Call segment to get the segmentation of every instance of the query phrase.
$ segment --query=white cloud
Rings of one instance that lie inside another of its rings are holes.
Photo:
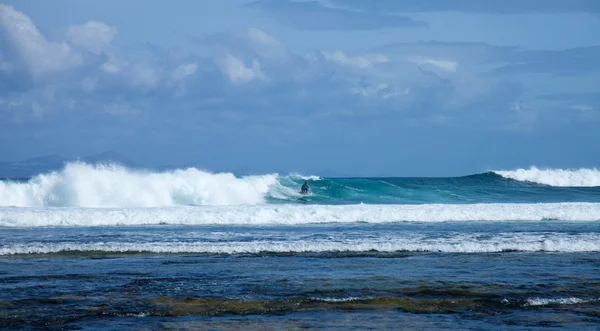
[[[404,96],[409,93],[409,89],[402,89],[402,90],[384,83],[374,85],[366,86],[359,86],[351,88],[350,92],[354,94],[360,95],[364,97],[377,97],[381,98],[385,100],[396,97]]]
[[[24,104],[24,100],[20,99],[18,100],[14,100],[9,102],[8,106],[11,107],[18,107]]]
[[[458,65],[457,62],[443,59],[438,59],[423,57],[414,57],[409,60],[412,62],[419,65],[424,65],[422,64],[430,65],[448,72],[455,73],[457,70]]]
[[[246,33],[249,39],[257,43],[268,45],[274,47],[283,47],[283,44],[278,40],[270,35],[259,29],[255,28],[250,28],[246,30]]]
[[[144,63],[136,63],[129,67],[129,69],[126,75],[130,83],[134,87],[138,87],[144,89],[153,89],[157,87],[160,81],[160,70],[154,66],[150,64]]]
[[[268,80],[265,74],[262,72],[260,64],[257,60],[253,59],[251,68],[246,67],[242,60],[229,54],[227,54],[218,64],[222,72],[232,83],[237,84],[245,84],[250,82],[254,80],[266,81]]]
[[[390,62],[389,58],[384,55],[378,54],[369,54],[361,56],[347,56],[343,51],[327,52],[323,51],[321,53],[326,60],[342,65],[354,67],[363,69],[368,68],[376,64]]]
[[[177,82],[182,80],[187,77],[195,74],[198,67],[198,64],[194,62],[190,63],[186,63],[182,64],[176,68],[171,72],[171,81],[173,82]]]
[[[571,109],[580,111],[584,112],[586,111],[590,111],[594,109],[593,107],[587,105],[583,105],[579,104],[581,105],[574,105],[570,107]]]
[[[121,71],[123,67],[127,66],[128,65],[126,62],[118,60],[115,56],[110,56],[108,60],[104,63],[100,67],[104,72],[112,74],[115,74]]]
[[[79,66],[82,62],[81,55],[76,52],[66,43],[50,42],[44,37],[30,19],[29,17],[22,13],[17,11],[11,6],[0,4],[0,26],[9,52],[13,54],[15,59],[35,77],[40,77]]]
[[[66,36],[67,39],[71,44],[76,45],[92,53],[98,54],[109,49],[112,41],[117,33],[117,29],[115,27],[109,26],[101,22],[89,21],[82,25],[72,25],[67,29]]]
[[[241,59],[247,59],[256,58],[260,60],[266,60],[271,65],[285,65],[292,57],[283,43],[261,30],[254,28],[251,28],[238,31],[215,34],[203,40],[214,47],[213,51],[216,51],[215,58],[222,58],[226,53]]]
[[[287,50],[282,42],[278,40],[270,35],[261,30],[254,28],[248,28],[245,33],[247,39],[252,46],[255,52],[262,57],[270,59],[284,59],[288,57]]]

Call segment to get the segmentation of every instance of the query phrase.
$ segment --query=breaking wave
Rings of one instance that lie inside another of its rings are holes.
[[[277,174],[255,176],[237,177],[230,173],[213,174],[193,168],[183,169],[165,172],[154,172],[134,171],[118,165],[90,165],[83,163],[68,163],[62,171],[38,175],[26,182],[0,182],[0,206],[37,207],[47,206],[72,207],[158,207],[188,205],[214,205],[255,204],[264,203],[268,193],[276,196],[285,194],[277,190]]]
[[[91,165],[77,162],[67,164],[62,170],[37,176],[21,181],[0,180],[0,207],[24,207],[145,208],[191,206],[215,206],[289,204],[350,205],[357,204],[450,204],[560,202],[600,202],[600,172],[594,169],[566,170],[540,170],[533,168],[526,170],[488,172],[469,176],[448,178],[323,178],[318,176],[293,173],[288,175],[269,174],[249,176],[237,176],[231,173],[212,173],[194,168],[181,169],[159,172],[129,169],[118,165]],[[298,191],[305,180],[309,182],[312,194],[309,198],[301,196]],[[599,186],[573,188],[560,186]]]
[[[573,170],[553,169],[539,169],[535,167],[532,167],[528,169],[520,169],[512,171],[492,171],[495,173],[503,177],[510,179],[535,183],[552,186],[567,187],[593,187],[600,186],[600,171],[596,169],[577,169]]]
[[[378,238],[351,238],[340,236],[334,236],[330,238],[297,239],[292,237],[267,240],[261,237],[241,240],[236,239],[221,241],[186,241],[178,240],[135,242],[112,242],[104,240],[84,243],[68,241],[64,242],[32,242],[0,246],[0,255],[68,253],[139,253],[178,254],[183,253],[206,254],[294,254],[317,253],[361,253],[428,252],[463,253],[528,252],[600,252],[600,234],[587,234],[570,235],[562,233],[532,233],[528,234],[506,233],[480,235],[454,233],[444,236],[430,237],[412,233],[403,234],[386,234]]]

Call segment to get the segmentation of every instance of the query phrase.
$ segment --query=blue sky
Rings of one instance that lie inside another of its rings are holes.
[[[497,1],[475,0],[436,0],[206,1],[91,1],[69,0],[43,1],[18,0],[0,3],[0,160],[12,161],[53,153],[75,158],[112,149],[148,166],[195,164],[212,171],[318,173],[327,169],[346,175],[445,176],[530,166],[562,168],[600,167],[600,0]]]

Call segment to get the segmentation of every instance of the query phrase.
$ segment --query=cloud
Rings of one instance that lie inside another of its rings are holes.
[[[153,89],[157,87],[161,79],[161,73],[160,69],[150,63],[139,62],[132,64],[127,68],[129,69],[126,75],[127,79],[133,87],[145,89]]]
[[[113,46],[112,42],[117,33],[117,29],[102,22],[92,21],[79,25],[70,25],[63,36],[64,40],[50,41],[42,34],[28,16],[7,5],[0,5],[0,31],[3,37],[2,44],[6,45],[0,55],[0,87],[8,85],[5,91],[26,90],[34,83],[39,86],[51,85],[59,81],[64,85],[72,85],[87,94],[94,93],[106,93],[110,90],[119,93],[129,92],[134,93],[144,93],[158,89],[161,85],[179,81],[194,74],[198,65],[184,57],[177,58],[171,54],[158,52],[149,45],[145,49],[131,50],[121,50]],[[26,80],[25,72],[32,80]]]
[[[384,100],[396,97],[408,95],[411,91],[408,89],[400,90],[396,87],[390,86],[384,83],[378,83],[380,84],[373,85],[357,86],[350,89],[351,93],[360,95],[364,97],[371,97],[380,98]]]
[[[6,94],[6,98],[3,103],[5,105],[0,104],[0,122],[5,121],[14,124],[25,124],[33,122],[41,122],[47,118],[54,110],[55,103],[59,97],[56,88],[47,86],[42,88],[27,91],[23,93],[12,93]]]
[[[111,46],[112,41],[117,34],[117,30],[115,27],[109,26],[101,22],[89,21],[82,25],[73,25],[69,26],[66,32],[66,37],[69,42],[95,54],[99,54],[104,51],[108,50]]]
[[[536,73],[556,75],[585,75],[600,71],[600,61],[596,61],[600,56],[600,45],[578,47],[561,50],[528,50],[517,47],[497,46],[484,43],[446,42],[429,41],[414,43],[399,43],[386,45],[376,48],[375,51],[385,54],[392,60],[399,58],[406,58],[419,59],[432,65],[443,65],[448,69],[452,69],[452,62],[458,63],[456,64],[486,67],[486,71],[492,75],[518,75],[526,73]],[[439,60],[448,61],[448,63],[439,62]],[[437,62],[424,60],[426,58]]]
[[[198,64],[194,62],[190,63],[185,63],[180,65],[176,68],[172,70],[170,78],[172,82],[177,82],[181,81],[187,77],[195,74],[198,67]]]
[[[321,3],[316,1],[304,2],[298,2],[283,0],[261,0],[250,4],[248,7],[258,9],[274,17],[282,22],[298,29],[317,30],[372,30],[388,28],[423,27],[425,23],[413,20],[409,17],[401,15],[392,15],[385,13],[376,13],[364,12],[339,8],[328,7]]]
[[[512,74],[535,73],[545,73],[557,75],[578,75],[587,74],[600,71],[600,61],[597,60],[600,58],[600,45],[593,46],[579,47],[562,50],[549,50],[519,51],[513,52],[509,59],[511,63],[499,67],[491,71],[492,74]]]
[[[497,46],[479,42],[450,42],[428,41],[411,43],[398,43],[383,45],[374,50],[385,54],[390,58],[415,59],[429,59],[449,61],[460,63],[476,65],[486,65],[492,63],[503,63],[512,62],[515,54],[523,50],[517,47]]]
[[[587,104],[596,104],[600,105],[600,92],[573,92],[569,93],[555,93],[542,95],[538,97],[540,99],[558,101],[562,101],[577,102]]]
[[[570,107],[571,109],[581,111],[590,111],[594,109],[593,107],[587,105],[583,105],[579,104],[578,105],[574,105]]]
[[[255,58],[265,60],[275,65],[287,64],[293,56],[281,41],[259,29],[253,28],[248,28],[240,30],[218,33],[205,37],[191,37],[192,41],[197,42],[201,45],[208,47],[208,51],[214,54],[214,56],[221,57],[228,52],[236,57],[248,59]]]
[[[242,38],[246,38],[253,49],[257,54],[264,58],[271,59],[284,59],[288,57],[288,52],[285,46],[278,40],[272,36],[259,29],[253,28],[249,28],[242,34]]]
[[[134,117],[140,114],[140,110],[131,106],[132,105],[126,104],[110,104],[104,107],[104,109],[107,114],[117,117],[125,118],[128,117]]]
[[[323,51],[321,53],[326,60],[343,65],[364,69],[372,66],[379,63],[385,63],[390,61],[386,56],[379,54],[370,54],[359,56],[347,56],[344,52],[340,51],[329,52]]]
[[[551,101],[550,106],[557,109],[567,110],[574,110],[583,115],[590,115],[585,117],[586,120],[596,120],[600,119],[600,115],[593,116],[592,114],[596,112],[600,107],[600,92],[585,93],[576,93],[573,92],[569,93],[557,93],[542,95],[537,98],[541,100]]]
[[[546,0],[542,1],[536,0],[454,0],[450,1],[446,0],[404,0],[400,1],[388,0],[372,0],[368,1],[358,0],[330,0],[335,4],[346,6],[361,10],[367,10],[377,12],[387,12],[392,11],[404,13],[434,12],[449,11],[484,13],[511,14],[534,12],[541,13],[600,13],[600,2],[593,0]]]
[[[240,59],[234,56],[228,54],[218,62],[221,72],[234,84],[245,84],[255,80],[264,81],[268,80],[266,76],[261,69],[260,64],[257,60],[253,60],[250,67],[246,67],[246,64]]]
[[[4,41],[7,46],[7,52],[11,55],[11,60],[22,66],[32,75],[37,78],[77,67],[82,64],[82,59],[80,54],[74,50],[66,42],[52,42],[47,40],[40,32],[29,18],[29,17],[8,5],[0,4],[0,28],[2,31]]]
[[[430,65],[437,68],[441,69],[445,71],[454,73],[457,69],[457,62],[448,60],[441,59],[437,59],[417,56],[410,59],[413,63],[420,65]]]
[[[120,72],[122,67],[122,66],[118,64],[113,60],[110,60],[102,64],[100,68],[105,72],[111,74],[115,74]]]
[[[501,47],[480,43],[451,43],[429,42],[387,45],[375,49],[349,52],[342,50],[317,50],[308,54],[293,53],[275,36],[256,28],[229,31],[192,39],[203,49],[202,55],[149,45],[132,49],[122,49],[112,44],[118,30],[101,22],[92,22],[70,26],[65,35],[66,41],[55,43],[67,45],[70,53],[81,55],[85,61],[69,74],[56,78],[57,92],[53,99],[43,97],[39,90],[43,85],[23,85],[22,91],[8,97],[0,93],[6,104],[21,99],[24,105],[20,114],[42,121],[63,120],[100,122],[102,118],[138,126],[174,121],[205,127],[216,128],[243,122],[256,127],[263,125],[247,115],[259,113],[261,118],[268,118],[270,125],[294,132],[296,123],[315,124],[334,121],[367,121],[381,118],[401,124],[472,125],[496,127],[504,127],[526,117],[533,124],[540,119],[528,113],[517,112],[509,106],[520,100],[527,89],[518,80],[514,81],[507,75],[486,75],[489,69],[551,55],[509,47]],[[14,78],[18,68],[0,72],[0,84],[17,84],[8,78]],[[38,44],[51,43],[38,32]],[[595,105],[592,103],[578,102],[570,105]],[[30,29],[38,30],[27,17]],[[6,62],[3,52],[0,60]]]
[[[266,82],[275,79],[292,79],[295,74],[289,72],[303,65],[301,59],[290,52],[281,41],[261,30],[254,28],[245,29],[214,34],[203,38],[195,37],[191,39],[205,47],[220,71],[229,82],[240,86],[253,80]]]

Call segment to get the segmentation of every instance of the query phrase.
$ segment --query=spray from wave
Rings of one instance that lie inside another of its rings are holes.
[[[596,169],[577,169],[573,170],[553,169],[548,169],[542,170],[533,166],[528,169],[519,169],[512,171],[492,171],[495,173],[506,178],[521,181],[531,182],[550,186],[571,187],[591,187],[600,186],[600,171]]]
[[[257,176],[237,177],[230,173],[213,174],[193,168],[157,173],[130,170],[119,165],[90,165],[83,163],[68,163],[62,171],[38,175],[26,182],[0,182],[0,206],[35,207],[50,206],[75,207],[161,207],[183,205],[214,205],[257,204],[264,203],[268,192],[276,197],[285,194],[285,188],[277,188],[277,174]]]

